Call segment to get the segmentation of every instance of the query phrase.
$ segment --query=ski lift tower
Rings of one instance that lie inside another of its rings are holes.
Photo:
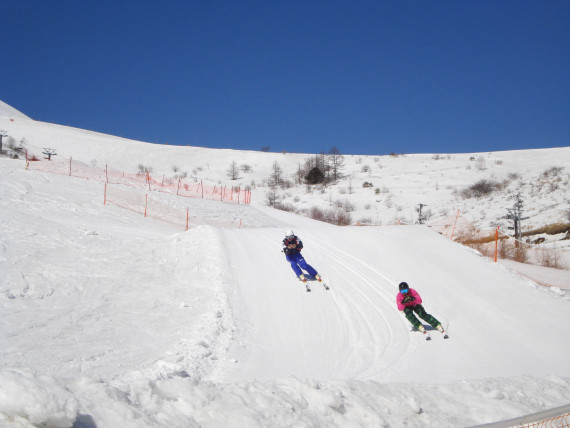
[[[8,135],[6,131],[4,130],[0,130],[0,154],[2,153],[3,149],[2,141],[3,137],[7,137]]]

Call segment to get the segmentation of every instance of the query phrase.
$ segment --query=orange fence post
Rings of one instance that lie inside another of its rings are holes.
[[[107,183],[105,183],[104,188],[104,205],[106,205],[106,195],[107,187]]]
[[[107,184],[108,182],[108,168],[107,163],[105,169],[106,179]]]
[[[495,236],[495,255],[494,259],[495,263],[497,262],[498,250],[498,243],[499,227],[500,227],[499,225],[496,229]]]
[[[450,239],[451,241],[453,238],[453,237],[455,229],[459,214],[460,210],[458,209],[455,222],[453,228],[452,233]]]

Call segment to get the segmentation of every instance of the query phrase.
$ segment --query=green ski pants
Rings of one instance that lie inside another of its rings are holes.
[[[429,323],[434,329],[441,323],[437,319],[430,314],[427,313],[421,304],[413,306],[404,308],[404,313],[406,317],[411,323],[416,330],[423,324],[415,317],[414,312],[422,319]]]

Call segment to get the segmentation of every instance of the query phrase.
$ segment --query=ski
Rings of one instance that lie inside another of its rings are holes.
[[[423,334],[425,338],[426,341],[431,341],[432,339],[432,338],[428,330],[426,330],[422,331],[415,328],[412,328],[411,332],[418,332]],[[449,335],[444,331],[439,331],[442,333],[443,337],[443,339],[449,339]],[[436,330],[434,329],[434,331],[438,331]]]
[[[325,289],[325,290],[329,290],[329,286],[325,283],[320,275],[317,275],[314,279],[318,281],[321,285],[322,284]]]
[[[303,277],[304,278],[299,278],[299,279],[305,286],[307,292],[311,292],[311,289],[306,279]]]
[[[325,289],[325,290],[329,290],[329,286],[323,281],[321,280],[323,279],[318,279],[318,282],[322,284]]]
[[[330,287],[324,282],[320,276],[315,277],[308,275],[303,274],[299,276],[299,280],[305,285],[306,289],[307,293],[308,292],[312,291],[309,285],[308,281],[316,281],[323,285],[324,289],[326,290],[330,290]]]

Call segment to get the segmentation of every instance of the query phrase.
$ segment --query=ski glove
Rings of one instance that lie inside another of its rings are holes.
[[[414,297],[410,295],[406,296],[402,301],[403,304],[405,304],[415,301],[415,297]]]

